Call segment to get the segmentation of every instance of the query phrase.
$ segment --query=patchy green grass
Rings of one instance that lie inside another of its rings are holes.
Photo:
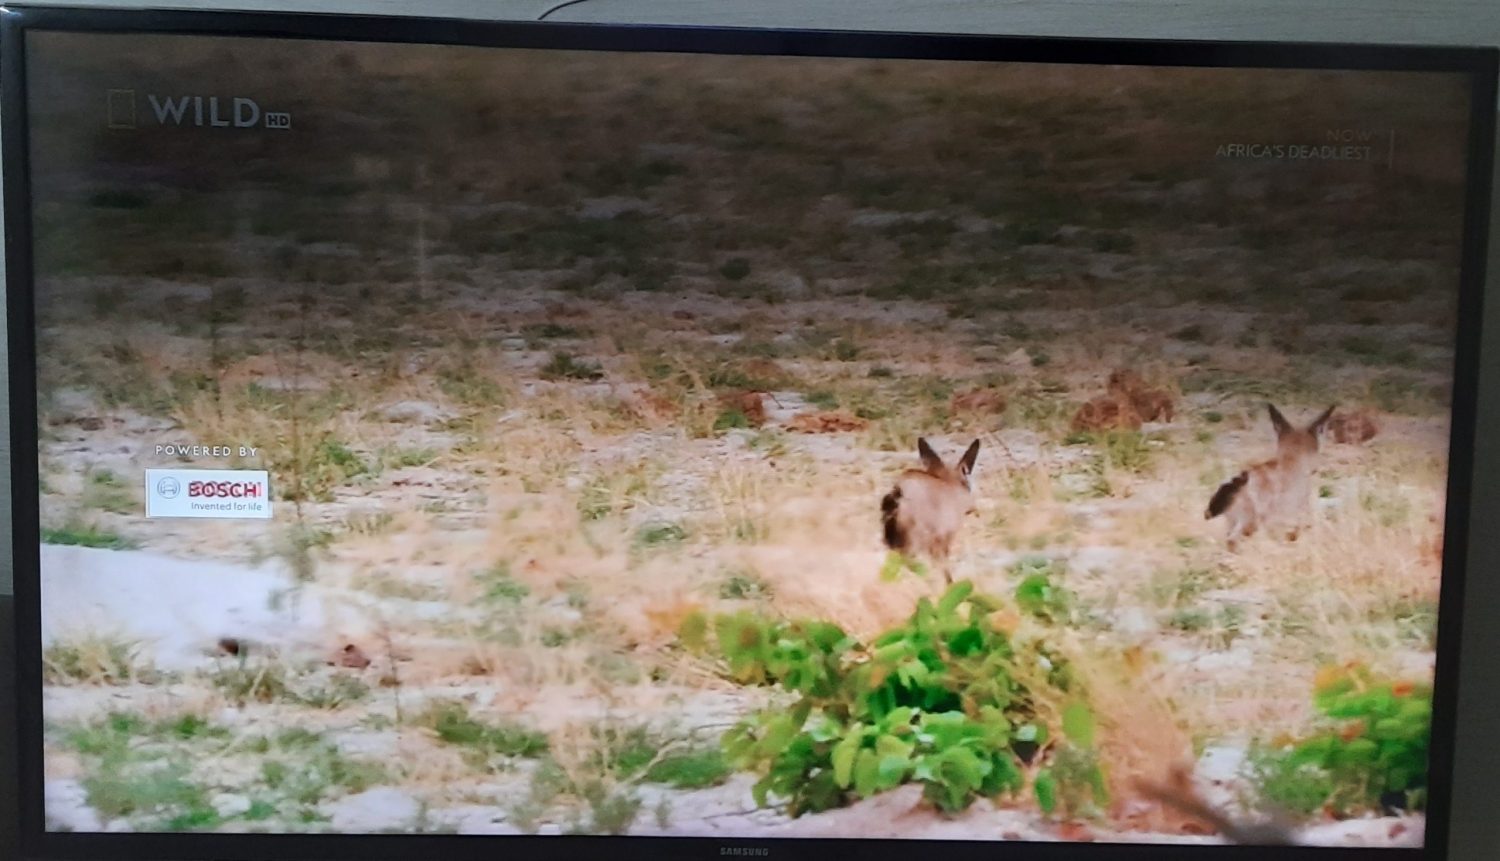
[[[528,758],[542,756],[549,751],[549,743],[545,734],[508,722],[486,722],[472,716],[465,704],[450,701],[434,703],[416,719],[417,725],[430,728],[442,743],[465,748],[472,765],[485,766],[496,757],[513,758]]]
[[[43,651],[43,679],[46,684],[84,683],[91,684],[121,685],[136,682],[155,683],[161,676],[140,657],[140,644],[130,641],[91,634],[72,639],[55,641]]]
[[[743,599],[759,599],[772,597],[773,590],[769,583],[753,571],[739,570],[728,574],[720,584],[718,592],[719,597],[732,600]]]
[[[1206,592],[1233,586],[1233,576],[1228,568],[1221,566],[1189,566],[1181,569],[1160,571],[1153,574],[1146,589],[1146,598],[1156,606],[1174,608],[1189,608]]]
[[[131,490],[122,478],[109,469],[97,469],[87,473],[85,477],[83,497],[83,505],[87,508],[97,509],[116,514],[139,514],[140,508]]]
[[[206,674],[207,681],[230,701],[241,706],[250,702],[269,703],[293,700],[290,687],[290,673],[283,664],[271,661],[252,661],[242,655],[238,661],[223,661],[213,670]]]
[[[547,364],[541,370],[542,377],[551,380],[570,380],[595,381],[603,378],[603,371],[597,363],[579,359],[568,353],[555,351]]]
[[[513,577],[509,562],[501,561],[474,576],[475,580],[482,586],[484,599],[489,602],[508,603],[517,603],[530,594],[530,588]]]
[[[84,765],[82,783],[89,803],[105,821],[124,819],[158,830],[175,831],[207,829],[220,825],[221,817],[209,802],[209,791],[193,774],[194,751],[206,744],[222,744],[230,733],[201,717],[192,715],[152,722],[135,715],[113,713],[100,720],[72,725],[61,730],[60,743],[78,753]]]
[[[677,545],[686,540],[688,536],[687,531],[679,524],[667,522],[646,523],[636,531],[635,542],[639,548],[652,548]]]
[[[551,339],[584,337],[590,334],[588,330],[549,321],[543,323],[526,325],[521,328],[522,335],[531,339]]]
[[[479,366],[475,356],[466,352],[456,358],[451,358],[440,365],[435,372],[435,378],[439,389],[443,394],[457,403],[471,408],[480,409],[502,406],[506,401],[506,392],[487,370]]]
[[[79,520],[71,520],[61,526],[41,528],[41,542],[45,544],[65,545],[114,550],[123,550],[134,549],[139,546],[138,542],[113,531]]]
[[[719,748],[705,748],[681,753],[667,754],[646,769],[644,779],[650,782],[666,784],[681,789],[699,789],[722,784],[732,773]]]

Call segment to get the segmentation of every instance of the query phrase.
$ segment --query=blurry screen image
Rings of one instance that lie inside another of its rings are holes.
[[[171,36],[32,33],[28,43],[39,485],[45,809],[49,831],[625,835],[1420,846],[1424,838],[1468,128],[1469,78],[1450,73],[1141,67],[526,50]]]

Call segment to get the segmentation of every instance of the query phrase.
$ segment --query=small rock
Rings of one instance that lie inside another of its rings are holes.
[[[242,815],[251,809],[251,801],[243,795],[225,793],[214,795],[210,802],[211,805],[221,818],[229,819]]]
[[[941,213],[935,211],[917,212],[896,212],[876,210],[862,210],[851,216],[848,223],[853,227],[860,227],[881,228],[910,223],[919,223],[934,220],[941,217]]]
[[[623,214],[641,212],[649,212],[652,208],[649,203],[641,199],[619,196],[610,196],[583,200],[578,212],[582,218],[606,220],[615,218]]]
[[[794,272],[783,271],[768,274],[762,279],[767,287],[776,292],[784,298],[793,299],[805,298],[811,293],[810,288],[806,280],[800,275]]]
[[[423,401],[410,400],[388,405],[380,410],[379,417],[386,421],[401,423],[435,423],[449,420],[454,416],[451,412],[435,404]]]
[[[1057,831],[1058,837],[1062,840],[1073,842],[1093,842],[1098,838],[1089,827],[1081,823],[1069,821],[1059,824]]]
[[[321,392],[328,388],[329,382],[310,375],[305,375],[300,377],[286,378],[275,376],[266,376],[258,378],[253,382],[262,390],[274,392]]]
[[[395,732],[351,732],[338,733],[333,740],[340,753],[349,756],[377,758],[387,758],[398,754],[399,738]]]
[[[421,805],[417,800],[405,792],[390,787],[381,787],[346,797],[324,806],[324,810],[330,817],[332,827],[336,832],[353,833],[364,833],[380,831],[412,821],[421,813]]]
[[[344,668],[359,669],[367,668],[373,661],[355,644],[350,643],[345,645],[341,651],[337,660],[337,665]]]
[[[87,803],[87,793],[80,781],[68,779],[47,780],[44,790],[44,805],[48,829],[84,832],[96,832],[104,829],[97,814]]]
[[[569,605],[565,597],[560,597],[549,600],[538,608],[538,618],[546,625],[552,627],[573,627],[582,621],[582,613],[577,609]]]

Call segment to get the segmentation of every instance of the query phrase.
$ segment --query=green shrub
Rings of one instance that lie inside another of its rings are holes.
[[[1425,809],[1428,754],[1431,730],[1431,688],[1427,685],[1377,679],[1362,665],[1349,665],[1320,672],[1313,699],[1326,727],[1300,741],[1255,751],[1251,759],[1263,799],[1277,806],[1304,814],[1326,809],[1340,816],[1394,806],[1415,810]]]
[[[732,677],[742,684],[773,684],[798,698],[789,708],[764,710],[729,729],[720,741],[729,765],[761,773],[752,793],[762,807],[771,795],[787,800],[792,815],[832,808],[908,783],[921,783],[926,800],[945,811],[960,811],[979,798],[1018,793],[1026,787],[1025,769],[1056,734],[1040,714],[1067,714],[1057,749],[1076,748],[1089,767],[1063,769],[1056,760],[1035,790],[1045,807],[1079,795],[1079,771],[1084,771],[1084,793],[1103,803],[1104,774],[1092,757],[1092,716],[1074,689],[1068,663],[1041,643],[1015,641],[990,617],[1003,606],[999,600],[975,593],[967,580],[951,587],[936,604],[924,597],[908,621],[864,645],[829,621],[771,621],[743,612],[685,624],[683,642],[690,648],[707,648],[710,634]],[[1039,712],[1042,703],[1053,703],[1057,708]]]

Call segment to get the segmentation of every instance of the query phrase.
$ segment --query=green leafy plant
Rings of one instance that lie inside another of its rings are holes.
[[[977,799],[1021,793],[1032,765],[1051,756],[1059,723],[1066,745],[1093,756],[1093,718],[1072,680],[1067,661],[1039,642],[1012,640],[1000,600],[975,593],[971,582],[956,583],[936,603],[924,597],[908,620],[864,645],[832,622],[767,620],[743,611],[685,625],[684,645],[707,647],[711,637],[731,677],[740,683],[773,685],[797,697],[790,707],[767,709],[735,725],[720,740],[729,765],[762,774],[752,793],[762,807],[773,797],[786,800],[792,815],[836,807],[908,783],[920,783],[929,802],[946,813],[965,809]],[[1047,779],[1034,787],[1040,803],[1050,808],[1058,796],[1075,797],[1080,769],[1053,766]],[[1082,783],[1090,796],[1104,788],[1103,771],[1094,760]]]
[[[1061,718],[1064,741],[1054,750],[1051,764],[1038,772],[1034,781],[1034,789],[1040,808],[1049,815],[1060,810],[1070,817],[1092,815],[1108,802],[1109,796],[1104,774],[1095,746],[1096,722],[1092,711],[1083,703],[1075,701],[1064,707]]]
[[[1277,806],[1304,814],[1324,809],[1338,816],[1393,806],[1414,810],[1425,809],[1428,753],[1431,730],[1431,688],[1427,685],[1378,679],[1363,665],[1353,664],[1320,671],[1313,700],[1327,727],[1303,739],[1255,751],[1252,761],[1263,799]]]
[[[1066,622],[1070,617],[1074,603],[1074,594],[1054,581],[1063,572],[1062,563],[1045,557],[1033,556],[1022,559],[1013,566],[1012,574],[1020,579],[1013,593],[1017,606],[1023,611],[1046,622],[1059,623]]]
[[[924,562],[910,557],[899,551],[890,551],[887,555],[880,572],[880,577],[883,582],[893,582],[899,579],[904,572],[910,571],[918,576],[926,577],[928,569]]]

